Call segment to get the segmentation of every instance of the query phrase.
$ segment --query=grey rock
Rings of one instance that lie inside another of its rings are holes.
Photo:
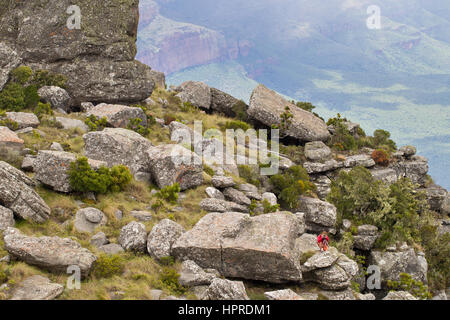
[[[124,252],[124,249],[119,245],[114,243],[110,243],[110,244],[103,245],[99,247],[99,250],[107,254],[113,255],[118,254]]]
[[[200,203],[200,208],[208,212],[228,212],[232,211],[239,212],[248,213],[249,211],[248,207],[229,201],[218,199],[210,198],[209,198],[202,200]]]
[[[14,289],[11,300],[52,300],[56,298],[64,292],[64,286],[56,283],[52,283],[48,278],[38,275],[27,278],[19,284],[17,288]]]
[[[50,147],[50,150],[57,151],[64,151],[63,147],[57,142],[53,142]]]
[[[130,212],[131,215],[139,221],[144,222],[152,220],[152,213],[151,213],[147,211],[140,211],[134,210]]]
[[[6,112],[6,118],[12,121],[17,123],[18,127],[18,129],[22,129],[30,127],[35,128],[37,128],[40,124],[40,122],[38,118],[34,113],[20,112]]]
[[[200,108],[209,109],[211,104],[211,91],[209,87],[205,83],[201,82],[191,81],[186,81],[179,86],[175,91],[179,92],[176,96],[180,98],[182,102],[188,102],[195,106]]]
[[[9,227],[13,227],[15,224],[14,216],[13,211],[4,207],[0,205],[0,231],[6,230]]]
[[[251,200],[242,192],[231,187],[229,188],[224,189],[223,194],[227,200],[238,204],[248,206],[251,204]]]
[[[442,290],[437,293],[437,294],[433,296],[432,300],[447,300],[447,295],[445,291],[446,290]]]
[[[132,174],[136,176],[140,172],[145,172],[149,173],[148,160],[145,154],[146,150],[154,145],[151,142],[134,131],[120,128],[106,128],[102,131],[98,132],[90,132],[84,135],[83,137],[85,144],[85,155],[89,158],[106,162],[110,166],[119,165],[119,164],[127,166],[130,170]]]
[[[331,155],[331,149],[327,146],[321,141],[312,141],[314,142],[309,142],[305,144],[305,148],[304,152],[307,159],[313,161],[320,161],[329,159]]]
[[[180,274],[179,281],[180,284],[187,287],[193,287],[197,286],[210,285],[213,280],[217,278],[217,277],[214,273],[210,273],[206,272],[193,261],[191,260],[183,261]]]
[[[89,127],[82,121],[77,119],[73,119],[65,117],[56,117],[56,121],[60,123],[65,130],[78,128],[86,132],[89,131]]]
[[[321,252],[317,253],[307,260],[302,266],[302,270],[303,272],[307,272],[318,269],[332,266],[337,260],[340,256],[333,250],[329,250],[331,251]]]
[[[317,162],[307,162],[303,163],[303,166],[306,170],[308,174],[321,173],[331,171],[343,167],[343,163],[332,159],[333,160],[328,160],[323,163]]]
[[[86,114],[88,117],[92,115],[100,119],[102,118],[106,118],[109,125],[115,128],[126,128],[130,122],[130,120],[138,118],[142,120],[141,125],[145,127],[147,124],[147,116],[141,108],[137,107],[132,107],[121,105],[115,105],[102,103],[90,109]]]
[[[109,242],[105,234],[106,233],[100,232],[92,236],[92,237],[90,241],[91,244],[96,247],[100,247],[109,243]]]
[[[286,134],[291,137],[304,141],[326,141],[330,136],[326,124],[320,119],[315,116],[311,113],[297,107],[273,91],[262,85],[258,85],[253,92],[250,99],[250,104],[247,112],[249,117],[258,121],[269,127],[280,124],[280,115],[285,112],[285,107],[288,105],[293,116],[291,119],[291,123],[286,130]]]
[[[408,158],[416,154],[417,151],[415,147],[413,146],[403,146],[399,149],[400,153],[401,151],[405,157]]]
[[[283,290],[279,290],[275,291],[265,292],[264,295],[268,300],[304,300],[302,297],[290,289],[285,289]]]
[[[427,199],[430,206],[430,209],[437,212],[440,212],[443,204],[447,197],[448,197],[447,192],[447,190],[442,187],[435,184],[430,184],[425,190],[427,195]]]
[[[9,152],[11,152],[10,151],[19,153],[18,152],[23,149],[24,144],[24,140],[23,140],[18,136],[16,132],[11,131],[8,127],[0,126],[0,148],[5,149]]]
[[[239,281],[232,281],[224,279],[214,279],[213,281],[206,291],[204,296],[204,300],[249,300],[243,282]]]
[[[213,176],[211,182],[212,183],[214,187],[221,189],[222,189],[235,186],[236,183],[234,181],[232,177],[222,176],[215,175],[217,176]]]
[[[377,180],[383,181],[385,183],[390,184],[388,185],[395,183],[398,179],[397,174],[395,170],[391,168],[385,168],[381,169],[371,169],[370,171],[373,177]]]
[[[442,203],[441,208],[440,210],[442,214],[450,215],[450,193],[447,193],[446,197],[445,198]]]
[[[106,224],[107,219],[105,215],[99,210],[95,208],[85,208],[77,211],[74,222],[74,227],[78,232],[92,233],[98,226]]]
[[[149,294],[150,294],[151,301],[152,300],[160,300],[160,299],[162,296],[163,295],[163,291],[162,290],[152,289]]]
[[[209,198],[212,198],[221,200],[225,200],[225,198],[221,191],[213,187],[207,187],[205,190],[205,191]]]
[[[236,117],[237,115],[235,107],[236,104],[239,103],[239,100],[226,93],[219,90],[215,88],[210,88],[211,94],[211,108],[213,111],[221,113],[229,117]],[[244,102],[243,106],[245,106],[244,113],[248,107]]]
[[[331,181],[327,176],[323,175],[318,175],[320,176],[312,177],[312,179],[311,179],[316,186],[317,188],[317,193],[319,197],[321,200],[325,200],[328,195],[331,191]]]
[[[203,217],[193,228],[182,235],[172,247],[172,253],[179,261],[192,260],[203,268],[212,268],[218,270],[224,277],[237,277],[245,279],[260,280],[273,283],[279,283],[291,281],[300,281],[302,277],[298,253],[295,249],[295,240],[300,233],[299,218],[290,213],[284,212],[273,213],[251,217],[245,214],[234,212],[225,213],[210,213]]]
[[[323,201],[319,199],[306,197],[302,196],[299,200],[299,205],[297,209],[305,213],[305,218],[307,230],[314,232],[320,232],[324,230],[329,231],[335,227],[337,215],[336,207],[328,202]]]
[[[66,112],[70,111],[71,102],[71,98],[65,89],[59,87],[53,86],[45,86],[38,89],[38,93],[44,103],[49,103],[53,109],[60,109]]]
[[[87,112],[92,108],[94,107],[94,104],[91,102],[82,102],[81,101],[80,106],[81,111],[86,113]]]
[[[0,91],[1,91],[9,79],[10,72],[20,65],[21,60],[19,56],[16,51],[3,42],[0,42]]]
[[[191,188],[195,188],[203,183],[203,166],[201,158],[194,153],[179,145],[167,144],[149,148],[146,153],[148,157],[150,171],[155,182],[161,188],[172,185],[175,183],[179,183],[181,191]]]
[[[377,227],[372,225],[362,225],[358,227],[358,234],[353,237],[354,241],[354,248],[356,248],[362,250],[367,251],[371,250],[379,236]]]
[[[28,264],[43,268],[56,273],[66,273],[69,266],[75,265],[79,267],[81,272],[81,277],[86,277],[89,273],[97,257],[88,250],[84,248],[77,242],[69,238],[51,237],[31,237],[21,234],[19,230],[12,228],[8,228],[4,233],[5,248],[11,256]]]
[[[420,300],[411,294],[409,292],[403,291],[390,291],[387,296],[382,299],[383,300]]]
[[[18,216],[26,220],[41,223],[49,219],[50,209],[41,197],[33,190],[34,182],[22,172],[13,167],[5,162],[0,161],[0,203],[14,212]]]
[[[175,222],[169,219],[164,219],[153,227],[151,231],[148,236],[147,243],[147,250],[149,254],[157,259],[170,256],[172,255],[172,246],[176,241],[185,231],[183,227]]]
[[[56,191],[67,193],[72,191],[70,184],[69,172],[71,163],[76,161],[77,158],[75,154],[67,152],[59,151],[42,150],[38,152],[37,157],[34,162],[35,179],[45,185],[50,187]],[[89,165],[95,170],[96,170],[103,166],[107,166],[105,162],[88,159]]]
[[[419,159],[421,160],[401,161],[395,163],[391,166],[396,172],[398,178],[408,177],[414,183],[424,186],[427,179],[427,175],[429,167],[427,161],[423,159]]]
[[[348,157],[346,159],[344,162],[344,166],[348,168],[349,167],[361,166],[364,167],[371,167],[375,166],[375,162],[370,155],[361,154],[360,155],[356,155]]]
[[[262,201],[267,200],[271,206],[273,206],[277,204],[277,198],[275,194],[270,192],[266,192],[262,194]]]
[[[120,235],[118,241],[121,246],[127,251],[136,251],[143,252],[146,250],[147,238],[147,233],[143,224],[138,222],[132,221],[121,229]]]

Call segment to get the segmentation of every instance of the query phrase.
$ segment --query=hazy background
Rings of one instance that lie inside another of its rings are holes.
[[[297,100],[309,101],[318,107],[317,112],[326,119],[340,113],[361,125],[370,134],[377,128],[388,129],[399,146],[406,144],[417,145],[418,153],[430,159],[430,174],[437,183],[450,190],[450,0],[324,0],[320,1],[302,0],[141,0],[141,17],[138,41],[138,58],[155,69],[166,72],[168,84],[178,84],[186,80],[200,80],[248,101],[250,94],[258,82]],[[366,25],[368,5],[379,5],[382,17],[380,30],[369,30]]]

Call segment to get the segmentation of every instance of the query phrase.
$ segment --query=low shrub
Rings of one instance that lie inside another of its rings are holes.
[[[181,191],[179,183],[175,183],[175,184],[161,188],[156,194],[157,197],[168,202],[172,204],[176,204],[178,197],[179,192]]]
[[[142,125],[143,120],[139,118],[131,118],[127,127],[127,128],[136,132],[143,136],[147,136],[150,132],[150,130],[146,127]]]
[[[238,120],[230,120],[232,121],[227,121],[224,126],[225,129],[231,129],[236,130],[241,129],[245,132],[251,128],[251,127],[248,123]]]
[[[180,109],[182,112],[193,113],[198,112],[199,108],[195,106],[189,102],[185,102],[180,105]]]
[[[39,102],[35,109],[34,110],[34,114],[40,119],[41,121],[44,115],[48,115],[53,116],[54,114],[54,113],[49,103],[46,104]]]
[[[246,121],[248,120],[247,109],[247,105],[244,101],[240,100],[232,106],[232,111],[234,115],[234,117],[241,121]]]
[[[52,72],[48,70],[36,70],[33,75],[31,82],[32,84],[36,85],[37,88],[40,88],[44,86],[56,86],[62,88],[66,88],[67,77],[61,74],[57,74]]]
[[[103,254],[98,257],[95,263],[94,270],[94,275],[99,278],[108,278],[114,275],[121,274],[124,268],[124,259],[117,255],[113,255]]]
[[[266,199],[265,198],[262,202],[264,213],[270,213],[275,212],[279,210],[280,206],[279,204],[271,205],[271,203]]]
[[[159,276],[158,282],[157,286],[161,289],[165,289],[169,291],[171,293],[176,294],[178,295],[183,294],[186,292],[186,288],[181,285],[178,280],[180,276],[174,268],[166,266],[162,270]]]
[[[0,109],[17,112],[22,110],[26,107],[25,96],[23,88],[20,84],[16,83],[8,83],[3,89],[0,93]]]
[[[0,126],[4,126],[9,128],[10,130],[15,131],[19,128],[18,123],[12,120],[8,119],[2,119],[4,120],[0,120]]]
[[[260,176],[257,168],[247,165],[238,165],[239,176],[246,180],[249,183],[254,185],[258,187],[260,187],[261,183],[259,179]]]
[[[431,293],[428,290],[428,286],[424,285],[422,281],[414,280],[411,275],[406,273],[400,273],[399,277],[399,281],[388,280],[387,284],[389,289],[396,291],[405,291],[410,293],[414,296],[423,300],[427,299],[431,299],[432,297]]]
[[[387,167],[389,164],[389,155],[385,150],[381,149],[376,149],[378,150],[374,150],[371,155],[372,158],[375,162],[378,165]]]
[[[10,73],[12,83],[13,82],[15,82],[19,84],[24,85],[29,81],[33,75],[33,72],[31,68],[27,66],[19,66]]]
[[[83,192],[91,192],[104,194],[110,192],[117,192],[122,190],[132,181],[132,176],[128,168],[122,165],[115,166],[111,168],[102,167],[96,171],[91,168],[86,157],[81,157],[72,163],[69,171],[70,185],[74,191]]]
[[[99,118],[93,115],[90,115],[86,120],[85,118],[85,123],[89,128],[90,131],[102,131],[106,126],[107,128],[107,118],[105,117]]]

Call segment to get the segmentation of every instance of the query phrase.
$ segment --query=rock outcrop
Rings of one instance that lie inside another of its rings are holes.
[[[32,237],[24,235],[18,230],[13,228],[8,228],[4,233],[4,238],[5,248],[11,256],[28,264],[36,266],[57,273],[66,273],[69,266],[79,266],[82,277],[86,277],[89,273],[97,257],[88,250],[84,248],[77,242],[69,238],[51,237],[46,236],[42,237]]]
[[[148,236],[147,243],[147,250],[150,255],[158,259],[165,257],[171,256],[172,246],[176,241],[184,232],[184,228],[175,222],[168,219],[164,219],[156,225],[152,229]]]
[[[26,279],[17,286],[14,290],[12,294],[11,300],[52,300],[56,298],[63,293],[65,287],[57,283],[53,283],[47,278],[39,275],[35,275]]]
[[[250,104],[247,113],[251,118],[260,122],[269,127],[273,125],[279,126],[281,121],[281,116],[285,111],[286,106],[290,107],[290,112],[293,116],[290,123],[285,130],[285,134],[301,141],[326,141],[330,136],[326,124],[312,113],[304,110],[294,105],[273,91],[260,84],[254,90],[250,99]]]
[[[13,167],[5,162],[0,161],[0,203],[14,212],[15,214],[23,219],[39,223],[45,222],[49,217],[50,209],[41,197],[33,190],[34,182],[22,172]]]
[[[300,223],[297,216],[284,212],[268,214],[252,217],[244,214],[233,212],[225,213],[211,213],[202,218],[193,228],[182,235],[175,243],[172,248],[173,255],[180,260],[192,260],[203,268],[212,268],[218,270],[223,276],[266,281],[276,283],[291,281],[300,281],[302,277],[299,259],[294,248],[296,238],[301,232]]]
[[[17,66],[19,60],[35,69],[44,69],[67,76],[66,88],[72,99],[72,104],[77,105],[85,101],[114,103],[140,101],[146,99],[151,93],[154,87],[154,83],[150,68],[134,59],[136,54],[136,39],[139,13],[137,0],[127,1],[112,0],[106,7],[102,1],[65,0],[37,5],[31,1],[20,2],[4,0],[0,12],[0,54],[9,55],[6,60],[0,59],[7,71]],[[81,27],[67,28],[74,20],[74,11],[68,11],[73,4],[79,7],[81,18]],[[2,74],[0,86],[4,78]]]
[[[131,107],[123,105],[101,103],[98,105],[89,109],[89,111],[85,114],[88,116],[94,116],[99,119],[106,118],[109,125],[115,128],[126,128],[132,119],[142,119],[141,125],[145,127],[147,124],[147,116],[141,108],[137,107]]]
[[[121,246],[126,250],[140,252],[144,252],[146,249],[147,237],[147,233],[143,224],[138,222],[132,221],[121,229],[120,234],[118,241]]]

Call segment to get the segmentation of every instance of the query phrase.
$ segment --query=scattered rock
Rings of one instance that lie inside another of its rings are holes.
[[[64,151],[63,147],[57,142],[53,142],[50,147],[50,150],[57,151]]]
[[[56,117],[56,121],[62,125],[63,129],[67,130],[71,129],[75,129],[78,128],[86,132],[90,131],[89,130],[89,127],[82,121],[77,119],[73,119],[64,117]]]
[[[118,241],[123,248],[128,251],[138,251],[143,252],[146,250],[147,238],[147,233],[143,224],[138,222],[132,221],[121,229],[120,235]]]
[[[23,129],[29,127],[36,128],[39,126],[40,122],[38,118],[34,113],[18,112],[6,112],[6,118],[17,123],[18,125],[18,129]]]
[[[204,300],[249,300],[249,297],[247,296],[244,284],[240,281],[232,281],[224,279],[214,279],[211,284],[206,291],[204,296]]]
[[[206,272],[193,261],[191,260],[187,260],[182,262],[182,268],[180,273],[179,282],[182,286],[191,287],[207,285],[210,285],[213,280],[217,278],[216,274]]]
[[[321,141],[312,141],[314,142],[309,142],[305,144],[305,147],[304,152],[307,159],[313,161],[321,161],[329,159],[331,155],[331,149],[327,146]]]
[[[153,289],[151,290],[150,291],[150,296],[151,300],[160,300],[161,296],[162,298],[163,292],[162,290]]]
[[[359,249],[365,251],[369,251],[374,245],[379,236],[377,227],[372,225],[362,225],[358,227],[358,234],[353,237],[354,241],[354,248]]]
[[[109,242],[105,234],[106,233],[100,232],[92,236],[92,237],[90,241],[91,244],[96,247],[100,247],[109,243]]]
[[[237,212],[248,213],[249,211],[248,207],[229,201],[218,199],[210,198],[206,198],[208,199],[203,199],[200,203],[200,208],[208,212],[230,212],[234,211]]]
[[[62,294],[64,290],[64,286],[56,283],[52,283],[48,278],[40,276],[41,275],[35,275],[27,278],[19,284],[17,288],[14,289],[11,300],[52,300]]]
[[[235,212],[228,212],[224,213],[210,213],[203,217],[193,228],[182,235],[175,243],[172,248],[173,255],[182,261],[191,259],[203,268],[212,268],[218,270],[223,276],[265,281],[267,282],[280,283],[290,281],[298,281],[302,280],[298,251],[294,249],[295,241],[301,230],[298,217],[290,213],[283,212],[266,214],[253,217]]]
[[[110,243],[110,244],[103,245],[99,247],[99,250],[107,254],[113,255],[118,254],[124,252],[124,249],[119,245],[114,243]]]
[[[236,183],[234,181],[232,177],[225,176],[221,176],[215,175],[217,176],[213,176],[211,182],[212,183],[214,187],[221,189],[230,187],[234,187]]]
[[[209,198],[217,199],[221,200],[225,200],[225,198],[221,191],[213,187],[207,187],[205,190],[205,191]]]
[[[152,220],[152,213],[151,213],[147,211],[141,211],[133,210],[135,211],[131,211],[130,214],[139,221],[144,222]]]
[[[156,225],[152,229],[148,236],[147,243],[147,250],[149,254],[157,259],[170,256],[172,255],[172,246],[176,241],[185,231],[183,227],[175,222],[169,219],[164,219]]]
[[[209,109],[211,104],[211,92],[210,88],[206,84],[202,82],[190,81],[186,81],[177,87],[176,91],[179,92],[176,96],[180,98],[182,102],[188,102],[195,106],[200,108]]]
[[[130,107],[122,105],[115,105],[102,103],[90,109],[86,114],[88,117],[92,115],[100,119],[105,117],[110,125],[115,128],[126,128],[130,122],[130,120],[138,118],[142,120],[141,125],[145,127],[147,124],[147,116],[141,108],[137,107]]]
[[[411,294],[409,292],[403,291],[390,291],[387,296],[382,299],[383,300],[420,300]]]
[[[41,197],[33,190],[34,182],[22,172],[13,167],[6,162],[0,161],[0,203],[14,212],[15,214],[23,219],[39,223],[42,223],[49,218],[50,209]]]
[[[346,159],[344,162],[344,166],[348,168],[349,167],[361,166],[364,167],[371,167],[375,166],[375,162],[370,155],[361,154],[360,155],[356,155],[348,157]]]
[[[277,203],[277,197],[274,193],[266,192],[262,194],[262,201],[267,200],[271,206],[275,206]]]
[[[9,227],[13,227],[15,224],[14,216],[13,211],[4,207],[0,205],[0,231],[6,230]]]
[[[242,192],[230,187],[231,188],[226,188],[223,192],[223,194],[227,200],[241,205],[248,206],[251,204],[251,200]]]
[[[325,172],[335,170],[339,168],[343,167],[343,162],[339,162],[333,159],[332,160],[328,160],[323,163],[317,162],[307,162],[303,163],[303,166],[306,170],[308,174],[322,173]]]
[[[70,96],[65,89],[59,87],[53,86],[46,86],[39,88],[38,93],[41,99],[45,103],[49,103],[53,109],[60,109],[66,112],[70,112],[71,100]]]
[[[399,151],[402,152],[404,157],[409,158],[416,154],[417,149],[413,146],[404,146],[400,148]]]
[[[275,291],[265,292],[264,295],[268,300],[304,300],[303,298],[290,289],[285,289],[283,290],[279,290]]]
[[[74,227],[77,231],[81,232],[92,233],[98,226],[106,224],[107,219],[105,215],[99,209],[89,207],[87,208],[81,209],[77,211],[74,222]]]
[[[18,135],[7,127],[0,126],[0,148],[6,148],[8,151],[9,149],[16,150],[20,150],[23,148],[24,144],[24,140],[20,139]]]
[[[8,228],[4,233],[4,238],[5,248],[11,256],[28,264],[43,268],[56,273],[66,273],[69,266],[75,265],[79,267],[81,272],[82,277],[86,277],[89,273],[97,257],[88,250],[84,248],[77,242],[69,238],[51,237],[31,237],[21,234],[19,230],[12,228]]]
[[[42,150],[38,152],[37,157],[34,162],[35,179],[56,191],[67,193],[72,191],[70,184],[69,172],[71,163],[76,161],[77,159],[76,155],[68,152],[58,151]],[[88,162],[91,167],[95,170],[107,165],[105,162],[89,159]]]
[[[311,198],[302,196],[299,200],[299,206],[297,209],[305,213],[305,219],[307,230],[320,233],[324,230],[329,231],[335,226],[336,222],[337,214],[336,207],[329,203],[315,198]]]
[[[179,183],[181,190],[197,187],[203,183],[203,167],[201,158],[194,153],[179,145],[169,144],[149,148],[146,153],[149,160],[149,166],[152,176],[159,188],[161,188],[172,185],[175,183]]]

